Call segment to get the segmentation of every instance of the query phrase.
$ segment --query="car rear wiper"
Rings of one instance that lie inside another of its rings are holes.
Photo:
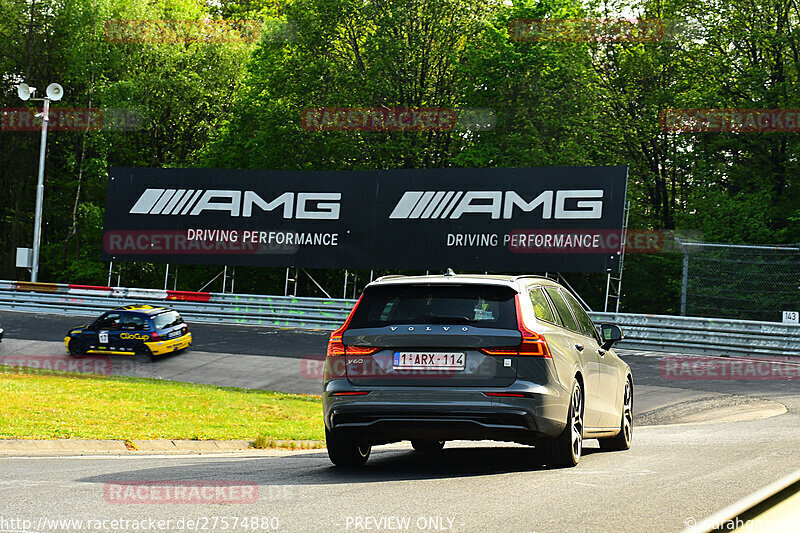
[[[426,323],[439,324],[470,324],[470,320],[467,316],[456,315],[450,316],[440,315],[426,314]]]

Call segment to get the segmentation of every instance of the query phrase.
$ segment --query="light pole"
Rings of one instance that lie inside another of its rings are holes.
[[[32,100],[43,100],[44,106],[41,116],[42,120],[42,126],[38,178],[36,193],[36,198],[31,275],[31,282],[36,282],[38,277],[39,255],[41,236],[41,230],[44,186],[44,172],[47,132],[49,117],[49,107],[50,101],[59,101],[63,95],[63,88],[60,84],[52,83],[46,88],[46,96],[40,99],[34,98]],[[36,89],[24,83],[17,85],[19,97],[24,101],[30,100]]]

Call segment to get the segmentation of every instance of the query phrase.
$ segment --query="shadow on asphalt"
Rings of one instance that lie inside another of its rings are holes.
[[[99,476],[83,478],[77,481],[89,483],[110,483],[144,481],[239,481],[264,485],[311,485],[369,483],[385,481],[441,479],[485,476],[510,473],[550,470],[544,463],[542,456],[534,447],[504,447],[487,445],[483,447],[463,447],[446,449],[438,453],[422,453],[411,451],[374,448],[368,463],[362,468],[349,469],[333,467],[325,451],[279,456],[251,458],[247,457],[215,461],[206,456],[198,459],[197,464],[186,464],[186,458],[180,465],[119,471]],[[584,448],[584,459],[599,452],[599,448]],[[165,455],[164,459],[169,460],[171,456]]]

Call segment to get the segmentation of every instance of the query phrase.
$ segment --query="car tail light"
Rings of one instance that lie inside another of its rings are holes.
[[[343,325],[331,333],[328,344],[327,351],[327,356],[332,357],[348,355],[370,355],[380,350],[380,348],[371,347],[351,346],[345,347],[342,342],[342,335],[349,325],[355,312],[363,297],[363,294],[358,300],[348,316]]]
[[[151,334],[151,341],[159,341],[161,340],[159,335],[158,335],[156,331],[153,331]]]
[[[332,395],[335,396],[362,396],[367,395],[371,392],[369,391],[344,391],[340,392],[333,392]]]
[[[345,351],[347,355],[358,355],[365,356],[374,354],[381,349],[377,347],[353,346],[346,346]]]
[[[515,347],[482,348],[479,350],[488,355],[514,355],[551,358],[547,343],[543,336],[534,332],[525,326],[523,320],[519,293],[515,297],[515,301],[518,329],[522,335],[522,340],[519,346]]]
[[[340,329],[336,329],[330,336],[327,348],[327,357],[332,357],[341,356],[345,355],[345,348],[341,341],[341,333]],[[338,332],[339,336],[335,336]]]

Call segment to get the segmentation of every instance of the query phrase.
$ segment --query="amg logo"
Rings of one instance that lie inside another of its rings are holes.
[[[516,207],[524,212],[531,212],[540,207],[542,219],[602,219],[603,201],[603,190],[546,190],[529,202],[525,200],[513,191],[407,191],[397,203],[389,218],[394,219],[431,219],[442,218],[459,219],[464,213],[483,213],[491,215],[491,219],[512,219]],[[568,209],[565,202],[569,199],[577,199],[576,208]],[[587,200],[594,197],[600,200]]]
[[[339,220],[341,193],[329,193],[285,192],[269,203],[253,191],[225,190],[164,189],[156,188],[147,188],[128,213],[133,214],[168,215],[181,215],[196,216],[206,211],[225,211],[233,217],[251,217],[254,206],[266,212],[282,207],[284,219],[318,219]]]

